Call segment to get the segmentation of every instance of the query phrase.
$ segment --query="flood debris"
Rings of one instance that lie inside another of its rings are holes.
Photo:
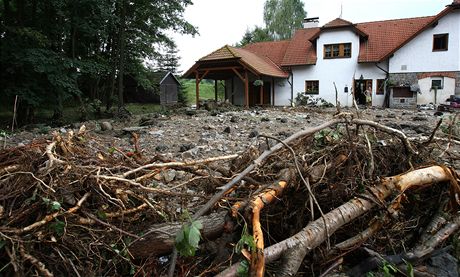
[[[425,136],[411,137],[400,129],[363,118],[354,113],[339,113],[320,124],[278,137],[258,132],[244,152],[203,157],[189,154],[184,160],[166,156],[145,154],[142,137],[149,133],[130,130],[132,146],[129,150],[105,143],[83,126],[78,130],[69,130],[0,151],[0,268],[3,275],[78,276],[126,275],[141,276],[308,276],[358,276],[383,272],[404,276],[441,272],[435,265],[457,259],[460,251],[458,241],[460,192],[457,149],[460,144],[455,135],[456,117],[446,122],[441,121]],[[193,145],[183,153],[199,148]],[[232,128],[232,133],[239,133],[238,128]]]

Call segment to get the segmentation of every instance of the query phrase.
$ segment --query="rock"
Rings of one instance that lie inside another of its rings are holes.
[[[453,277],[457,277],[459,276],[458,271],[458,266],[456,258],[451,255],[448,253],[441,253],[438,255],[430,258],[427,265],[428,271],[436,276]]]
[[[193,148],[189,150],[184,152],[181,154],[182,160],[191,160],[196,159],[197,155],[198,155],[199,149],[197,148]]]
[[[239,120],[239,118],[235,116],[232,116],[230,120],[230,122],[235,123],[237,123]]]
[[[111,123],[107,121],[103,121],[105,122],[101,122],[100,125],[102,131],[109,131],[113,130],[113,127]]]
[[[193,116],[197,114],[197,111],[192,109],[187,109],[185,112],[185,114],[189,116]]]
[[[288,123],[288,119],[286,118],[281,118],[280,122],[283,123]]]
[[[393,113],[389,113],[387,116],[387,118],[390,118],[395,119],[396,117],[397,116]]]
[[[414,121],[428,121],[428,118],[425,116],[416,116],[411,119]]]
[[[195,146],[194,144],[190,143],[188,144],[182,144],[180,147],[179,152],[184,152],[194,148]]]
[[[158,152],[164,152],[168,150],[169,148],[168,146],[164,144],[159,144],[161,145],[156,146],[155,150]]]
[[[140,132],[145,130],[149,127],[141,126],[139,127],[127,127],[122,129],[124,132],[129,133],[136,132]]]
[[[249,135],[249,138],[253,138],[258,136],[259,134],[258,130],[252,130]]]
[[[223,131],[225,133],[226,133],[230,134],[231,132],[231,127],[227,126]]]
[[[217,109],[217,103],[215,101],[209,100],[211,101],[206,101],[204,104],[204,108],[208,111],[212,111],[216,109]]]
[[[434,113],[434,116],[443,116],[443,112],[438,111]]]
[[[375,115],[376,118],[380,118],[384,117],[380,114]]]
[[[261,122],[270,122],[270,119],[267,117],[263,117],[262,119],[261,117]]]
[[[288,138],[291,134],[285,131],[282,131],[278,133],[278,136],[287,138],[287,136]]]
[[[153,131],[149,132],[149,134],[156,137],[160,137],[163,136],[164,132],[164,130],[156,130],[158,131]]]
[[[60,128],[59,132],[60,130],[60,133],[66,134],[64,133],[67,133],[67,130],[64,128]]]
[[[162,175],[165,182],[168,183],[172,182],[175,179],[176,175],[176,171],[174,170],[164,170],[166,171],[162,171]]]

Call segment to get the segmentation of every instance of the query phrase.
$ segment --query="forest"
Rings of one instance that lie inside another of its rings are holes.
[[[122,113],[124,109],[124,79],[128,76],[136,80],[139,85],[147,88],[152,85],[147,75],[154,68],[176,69],[178,61],[176,45],[170,36],[171,32],[193,35],[197,34],[197,29],[183,18],[183,13],[187,6],[193,3],[189,0],[175,0],[171,1],[149,0],[52,0],[48,1],[34,0],[1,0],[0,5],[0,74],[0,100],[3,105],[16,103],[18,110],[17,124],[21,125],[33,122],[36,111],[41,108],[46,107],[53,110],[53,119],[57,122],[62,119],[64,104],[70,102],[79,104],[81,113],[85,114],[88,106],[95,101],[102,104],[108,111]]]

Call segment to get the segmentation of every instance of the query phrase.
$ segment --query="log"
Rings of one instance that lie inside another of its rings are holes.
[[[173,249],[175,236],[179,231],[184,223],[181,222],[175,222],[171,223],[165,223],[154,225],[146,231],[146,235],[142,237],[142,240],[135,241],[132,245],[129,246],[129,250],[131,254],[135,259],[140,259],[155,256],[165,255],[171,253]],[[220,236],[224,230],[226,211],[222,211],[222,212],[210,214],[209,216],[205,216],[198,219],[202,223],[203,227],[201,234],[204,239],[211,240]]]
[[[325,231],[327,226],[329,236],[331,235],[341,227],[349,223],[358,217],[366,213],[375,206],[375,203],[363,198],[354,198],[325,215],[326,227],[322,217],[312,222],[295,235],[289,238],[267,248],[264,251],[266,264],[277,260],[288,253],[290,254],[280,268],[280,276],[289,276],[297,272],[305,255],[326,240]],[[410,188],[417,187],[424,187],[433,184],[450,181],[452,177],[452,173],[449,169],[438,166],[433,166],[412,171],[399,175],[391,177],[383,178],[378,186],[371,188],[374,193],[365,196],[370,200],[376,195],[381,201],[388,197],[395,191],[403,192]],[[217,276],[235,276],[239,263],[238,263],[223,272]]]

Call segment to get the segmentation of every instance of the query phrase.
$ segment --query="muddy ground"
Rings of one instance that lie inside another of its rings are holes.
[[[131,135],[134,132],[140,135],[139,145],[145,156],[160,154],[169,160],[192,159],[228,154],[241,153],[257,140],[257,134],[264,134],[283,139],[296,132],[305,128],[318,125],[332,118],[336,112],[336,108],[258,108],[247,110],[241,110],[233,108],[219,111],[193,110],[172,112],[166,115],[158,113],[132,117],[128,120],[108,120],[90,121],[57,128],[53,128],[43,125],[30,125],[7,137],[6,147],[11,147],[25,145],[40,137],[45,138],[54,132],[66,133],[72,130],[77,130],[83,125],[103,143],[109,148],[115,147],[127,152],[134,150]],[[423,111],[396,109],[380,109],[376,108],[361,110],[362,118],[375,121],[388,126],[402,131],[409,137],[429,136],[442,116],[448,120],[451,114],[447,113],[442,115],[432,110]],[[343,112],[353,112],[344,108]]]

